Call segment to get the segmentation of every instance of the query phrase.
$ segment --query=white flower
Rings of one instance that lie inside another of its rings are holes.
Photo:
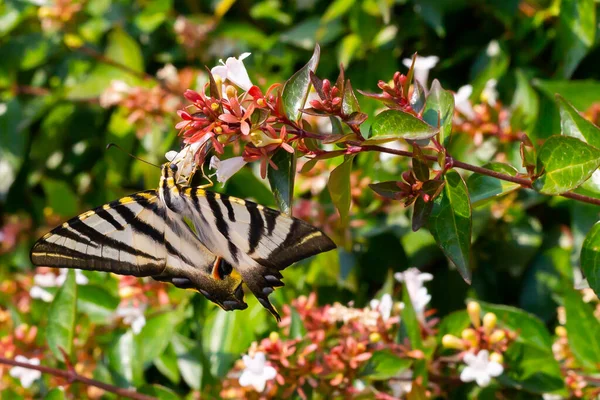
[[[497,83],[497,79],[489,79],[486,83],[481,95],[482,100],[486,102],[493,107],[495,106],[498,98],[498,93],[496,89]]]
[[[120,305],[117,309],[116,312],[117,317],[121,317],[123,319],[123,323],[131,327],[134,334],[139,334],[146,323],[144,312],[145,307],[125,306]]]
[[[45,302],[51,302],[54,298],[53,294],[52,294],[41,287],[39,286],[34,286],[30,289],[29,293],[30,297],[36,299],[40,299]]]
[[[271,366],[266,365],[266,358],[264,352],[256,352],[254,356],[244,355],[243,360],[245,367],[239,379],[240,385],[244,387],[253,386],[256,391],[261,392],[265,389],[266,381],[274,379],[277,373],[275,369]]]
[[[252,82],[251,82],[246,69],[242,61],[252,53],[242,53],[239,58],[231,57],[227,58],[226,62],[220,61],[221,65],[216,66],[211,69],[211,73],[214,75],[218,75],[223,81],[227,80],[246,91],[248,91],[252,86]]]
[[[380,313],[383,320],[386,321],[390,318],[393,306],[393,301],[391,295],[386,293],[382,296],[381,300],[375,299],[371,300],[369,304],[372,310],[377,311]]]
[[[186,145],[180,152],[170,151],[165,154],[166,159],[172,163],[177,165],[177,177],[185,178],[189,178],[196,167],[195,159],[195,155],[203,144],[211,137],[209,135],[205,135],[202,140],[195,142],[190,145]]]
[[[473,89],[471,85],[465,85],[460,87],[454,96],[455,98],[455,109],[465,116],[470,120],[473,120],[475,117],[475,113],[471,103],[469,99],[472,93]]]
[[[429,71],[435,67],[439,60],[438,56],[431,56],[425,57],[417,56],[415,61],[414,72],[414,79],[420,83],[425,89],[427,88]],[[408,69],[412,64],[412,59],[407,58],[403,59],[403,63]]]
[[[128,84],[123,81],[119,80],[112,80],[108,88],[100,95],[99,102],[102,108],[106,108],[117,104],[128,94],[131,89]]]
[[[81,285],[87,285],[89,281],[89,279],[83,274],[81,270],[77,269],[75,269],[75,276],[76,284]],[[66,279],[68,273],[68,269],[61,269],[59,274],[55,281],[56,285],[54,286],[62,286],[62,285]]]
[[[210,168],[216,170],[217,181],[221,183],[225,183],[228,179],[240,170],[246,163],[241,156],[239,157],[234,157],[224,160],[220,160],[215,156],[213,156],[210,161]]]
[[[11,376],[20,380],[21,384],[24,388],[29,388],[37,379],[41,378],[41,372],[37,370],[16,366],[11,368],[9,374]],[[21,355],[17,355],[15,358],[15,361],[26,363],[34,365],[40,365],[40,360],[36,358],[29,359]]]
[[[403,150],[403,145],[399,142],[401,141],[396,140],[396,141],[389,142],[379,145],[388,149],[397,150]],[[387,163],[390,161],[398,158],[398,156],[394,154],[382,152],[378,154],[380,159],[382,163]]]
[[[497,40],[492,40],[486,49],[486,53],[488,57],[492,58],[496,56],[500,53],[500,48],[499,44]]]
[[[542,396],[543,400],[561,400],[565,398],[561,396],[562,395],[548,393],[543,393]]]
[[[169,63],[162,68],[157,71],[157,77],[161,80],[167,83],[171,84],[175,84],[179,83],[179,79],[178,72],[176,67]]]
[[[481,387],[487,386],[490,382],[492,377],[499,377],[503,372],[503,366],[497,362],[489,360],[489,352],[486,350],[480,350],[477,355],[471,352],[467,353],[464,357],[464,361],[467,365],[461,373],[460,378],[462,382],[470,382],[475,381]]]
[[[405,282],[407,290],[415,311],[420,320],[424,318],[424,312],[427,305],[431,301],[431,296],[428,292],[426,287],[422,284],[433,279],[433,275],[426,273],[422,273],[416,268],[410,268],[405,271],[394,274],[395,279],[401,282]]]
[[[412,381],[413,375],[412,370],[408,369],[399,374],[394,378],[390,379],[389,385],[392,391],[393,397],[398,398],[404,398],[407,394],[411,392],[412,388]]]

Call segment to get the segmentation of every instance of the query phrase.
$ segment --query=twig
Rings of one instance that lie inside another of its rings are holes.
[[[69,382],[80,382],[86,385],[96,387],[115,394],[119,396],[130,398],[136,400],[155,400],[156,398],[151,396],[145,395],[131,390],[125,389],[79,375],[74,371],[67,371],[41,365],[35,365],[21,362],[10,359],[4,357],[0,357],[0,364],[15,366],[39,371],[45,373],[64,378]]]
[[[512,182],[518,184],[524,188],[531,189],[532,187],[532,183],[530,179],[522,177],[505,174],[485,168],[454,160],[452,166],[476,173],[493,177],[502,180]],[[400,150],[392,149],[376,145],[362,145],[357,142],[346,142],[354,146],[359,147],[364,151],[375,151],[409,157],[413,156],[412,152]],[[560,196],[591,204],[600,206],[600,199],[571,192],[565,192],[567,193],[560,194]],[[425,158],[432,161],[437,161],[437,157],[429,155],[424,155]]]

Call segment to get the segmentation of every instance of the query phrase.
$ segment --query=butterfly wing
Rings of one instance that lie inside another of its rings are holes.
[[[45,235],[33,247],[30,254],[33,265],[74,268],[111,272],[123,275],[146,276],[171,283],[178,287],[195,289],[225,309],[242,309],[247,307],[243,300],[242,277],[233,273],[218,279],[213,278],[213,270],[220,261],[218,257],[207,250],[181,218],[168,209],[158,197],[156,191],[146,191],[131,195],[84,213],[66,222]]]
[[[188,203],[188,210],[199,234],[200,239],[210,251],[227,260],[237,269],[248,287],[259,300],[262,305],[278,317],[277,313],[268,298],[274,287],[283,286],[280,271],[295,262],[336,247],[333,241],[318,229],[305,222],[252,202],[196,188],[185,188],[182,192]]]

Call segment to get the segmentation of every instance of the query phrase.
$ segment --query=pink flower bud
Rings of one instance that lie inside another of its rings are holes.
[[[184,92],[184,97],[190,101],[196,103],[196,102],[200,102],[202,99],[202,97],[196,92],[192,90],[188,89]]]
[[[323,91],[326,95],[330,93],[331,89],[331,84],[329,80],[324,78],[322,86],[323,90]]]

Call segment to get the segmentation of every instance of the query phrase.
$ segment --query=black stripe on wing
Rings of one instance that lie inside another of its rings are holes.
[[[263,235],[264,227],[264,222],[256,203],[246,201],[245,204],[247,210],[250,216],[250,222],[248,230],[248,235],[249,249],[248,253],[251,254],[255,251]]]
[[[337,248],[335,243],[328,237],[318,229],[307,223],[298,219],[294,218],[284,242],[266,258],[256,259],[257,262],[264,265],[277,270],[282,270],[293,263],[314,255]]]
[[[220,233],[227,239],[228,243],[228,248],[235,263],[238,261],[237,248],[230,238],[229,233],[229,227],[223,216],[222,211],[218,202],[213,192],[205,192],[207,201],[210,207],[215,219],[215,223]]]

